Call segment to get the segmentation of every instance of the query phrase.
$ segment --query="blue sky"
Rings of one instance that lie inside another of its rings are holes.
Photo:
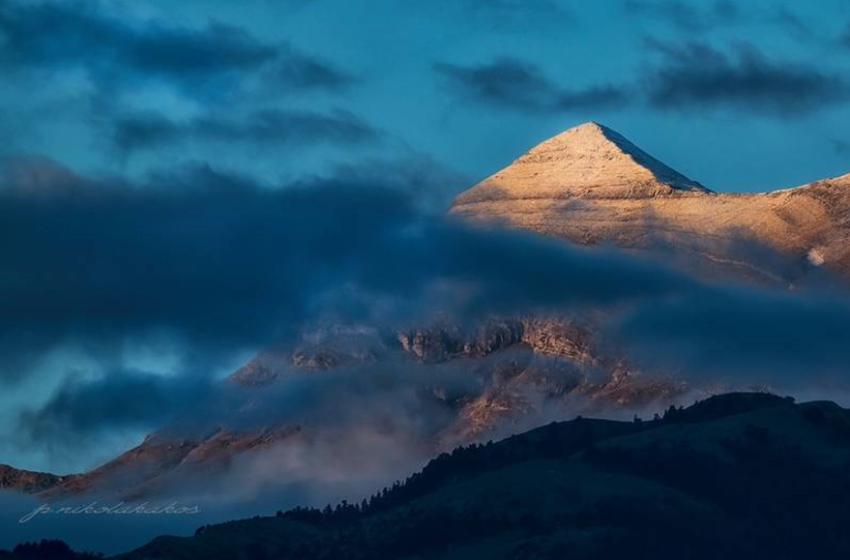
[[[0,101],[0,148],[6,155],[24,153],[47,156],[81,172],[141,175],[190,160],[271,180],[327,173],[337,165],[379,160],[429,167],[452,193],[498,169],[538,141],[578,123],[597,119],[622,133],[663,161],[716,190],[760,190],[790,186],[850,171],[850,100],[846,78],[850,61],[850,6],[838,0],[806,4],[771,1],[610,0],[598,2],[443,0],[425,3],[412,0],[249,0],[242,2],[158,1],[41,2],[14,0],[0,11],[6,31]],[[259,127],[239,126],[263,111],[302,112],[346,119],[372,134],[316,134],[307,128],[321,125],[277,119],[263,125],[280,131],[295,129],[288,140],[246,139]],[[139,117],[178,124],[167,136],[141,146],[115,147],[115,121]],[[210,68],[197,72],[158,63],[154,58],[181,50],[180,34],[221,46],[222,51],[199,52]],[[274,56],[296,58],[329,71],[306,84],[303,68],[276,82],[269,78]],[[200,125],[198,121],[228,121],[230,130]],[[9,29],[27,26],[27,40],[9,36]],[[132,49],[165,49],[147,60]],[[247,60],[227,59],[226,49],[242,51]],[[99,26],[84,39],[74,38],[87,25]],[[127,45],[127,35],[134,35],[138,45]]]

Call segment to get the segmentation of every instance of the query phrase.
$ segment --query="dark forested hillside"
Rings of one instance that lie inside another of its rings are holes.
[[[200,528],[193,538],[162,537],[122,558],[127,559],[289,559],[462,558],[466,559],[577,558],[583,559],[638,558],[846,558],[850,551],[850,534],[844,529],[850,519],[850,412],[828,401],[796,404],[791,400],[764,394],[731,394],[712,398],[685,409],[671,409],[657,419],[622,422],[582,419],[552,424],[496,443],[462,448],[434,460],[420,472],[358,504],[343,503],[323,510],[295,509],[270,518],[256,518]]]

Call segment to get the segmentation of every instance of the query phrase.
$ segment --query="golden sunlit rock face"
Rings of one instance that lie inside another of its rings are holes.
[[[797,188],[757,194],[720,194],[711,191],[656,160],[617,133],[593,122],[567,131],[535,147],[508,166],[457,197],[449,212],[465,218],[495,222],[585,244],[609,243],[634,250],[665,246],[714,269],[725,269],[756,278],[787,281],[821,266],[845,275],[850,274],[850,175],[816,182]],[[771,270],[749,258],[741,244],[752,244],[769,248],[800,265],[794,272]]]
[[[666,194],[686,192],[708,192],[705,188],[657,160],[617,133],[599,124],[590,122],[568,130],[538,145],[511,164],[459,196],[455,204],[468,204],[504,200],[558,200],[576,197],[610,199],[646,198]]]

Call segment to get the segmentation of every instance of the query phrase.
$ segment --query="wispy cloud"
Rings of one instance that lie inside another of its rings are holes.
[[[648,41],[661,59],[643,80],[649,101],[655,108],[681,110],[694,108],[711,109],[723,108],[778,115],[799,115],[846,102],[850,97],[850,86],[843,78],[817,66],[794,62],[774,60],[766,56],[754,45],[741,45],[728,54],[705,43],[693,42],[682,45]]]
[[[0,5],[0,32],[3,37],[3,48],[0,52],[0,64],[8,69],[82,69],[105,83],[141,80],[166,80],[186,88],[208,88],[262,70],[279,91],[320,89],[337,90],[353,83],[352,77],[328,62],[312,57],[288,44],[275,44],[264,42],[242,28],[214,21],[200,27],[182,27],[163,20],[137,18],[109,10],[104,4],[96,2],[76,3],[53,1],[26,3],[13,0]]]
[[[629,95],[623,88],[611,85],[604,85],[573,89],[560,86],[550,79],[534,64],[511,58],[500,58],[484,64],[465,66],[439,62],[434,68],[437,73],[453,91],[473,101],[523,112],[550,112],[625,106],[629,100]]]
[[[381,134],[351,113],[339,110],[326,114],[303,111],[268,110],[253,113],[242,119],[227,118],[215,115],[199,117],[180,122],[155,114],[139,114],[117,118],[113,125],[113,139],[117,148],[126,153],[134,151],[177,145],[188,142],[238,144],[269,147],[290,146],[294,147],[324,143],[351,145],[375,141]]]

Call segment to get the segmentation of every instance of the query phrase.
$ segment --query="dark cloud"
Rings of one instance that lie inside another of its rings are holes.
[[[841,342],[850,330],[850,306],[845,294],[824,294],[820,297],[731,287],[706,287],[692,293],[637,307],[622,323],[619,337],[639,363],[653,371],[664,371],[698,383],[738,385],[761,384],[791,390],[824,387],[837,382],[846,387],[849,381],[846,365],[850,359],[850,348]]]
[[[587,254],[555,241],[512,232],[481,230],[441,217],[430,217],[419,212],[414,192],[386,184],[358,183],[356,178],[318,180],[272,189],[206,169],[159,175],[142,184],[106,179],[84,179],[45,161],[10,163],[0,197],[0,267],[13,273],[0,276],[0,344],[5,362],[62,341],[104,344],[163,331],[182,341],[208,352],[211,360],[242,346],[257,346],[287,335],[328,307],[341,316],[368,322],[376,308],[391,309],[396,319],[407,320],[444,309],[467,316],[532,308],[614,304],[686,282],[676,274],[603,252]],[[4,377],[22,372],[4,367]]]
[[[435,70],[453,90],[474,101],[498,107],[527,112],[554,112],[578,109],[600,109],[626,105],[630,99],[628,93],[619,87],[608,85],[577,89],[562,88],[547,77],[533,64],[510,58],[502,58],[486,64],[468,66],[440,63],[435,65]]]
[[[332,90],[342,90],[354,84],[356,80],[353,76],[329,63],[307,55],[290,46],[281,48],[279,59],[270,69],[271,74],[269,81],[270,85],[279,84],[299,90],[321,89]]]
[[[708,287],[660,265],[599,248],[584,250],[559,241],[510,230],[484,229],[421,210],[418,199],[424,185],[408,185],[410,175],[377,166],[367,172],[341,169],[339,177],[320,178],[273,188],[203,168],[157,175],[142,183],[81,177],[50,162],[35,160],[9,164],[0,193],[0,268],[9,272],[0,277],[0,341],[4,361],[62,342],[104,346],[162,333],[212,360],[243,347],[256,347],[290,336],[321,317],[387,327],[430,321],[437,313],[464,322],[495,314],[555,313],[634,305],[645,309],[627,330],[641,330],[674,348],[698,344],[701,336],[685,327],[723,331],[706,334],[703,349],[710,354],[722,344],[751,340],[727,354],[730,361],[759,355],[765,364],[786,362],[815,371],[830,368],[846,357],[833,338],[850,326],[850,312],[826,298],[809,303],[806,294],[775,294],[760,298],[733,287]],[[795,338],[812,351],[796,362],[781,357]],[[772,350],[772,340],[784,348]]]
[[[652,40],[648,43],[661,57],[661,62],[643,79],[650,104],[658,108],[682,110],[726,108],[779,115],[798,115],[842,103],[850,99],[850,87],[845,80],[813,66],[770,59],[754,46],[740,46],[728,55],[707,44],[694,42],[683,45],[661,43]]]
[[[105,14],[97,3],[74,4],[57,2],[29,3],[6,2],[0,9],[0,25],[4,38],[3,59],[8,63],[35,65],[73,65],[87,63],[111,66],[127,64],[141,71],[177,77],[193,76],[254,67],[274,59],[276,50],[261,43],[240,29],[222,24],[211,24],[204,29],[193,30],[174,27],[158,22],[132,22]]]
[[[218,79],[266,68],[277,85],[293,89],[338,89],[350,83],[351,77],[329,64],[311,57],[287,45],[280,46],[264,43],[242,29],[214,21],[201,28],[180,27],[160,20],[146,20],[110,13],[99,2],[76,3],[52,1],[33,3],[10,1],[0,5],[0,37],[4,46],[0,53],[0,63],[6,67],[59,69],[64,68],[84,68],[112,84],[119,78],[140,79],[161,78],[190,87],[204,87]]]
[[[732,1],[722,0],[710,3],[706,6],[700,6],[680,0],[628,0],[623,3],[623,8],[627,16],[636,16],[656,18],[664,21],[684,31],[704,31],[715,26],[729,24],[736,22],[740,19],[741,15],[737,6]]]
[[[253,113],[242,119],[230,119],[219,116],[206,116],[178,122],[157,114],[142,114],[117,118],[114,124],[113,139],[115,146],[124,152],[167,146],[189,141],[196,142],[246,143],[256,146],[301,146],[322,143],[347,144],[358,144],[377,140],[380,133],[349,112],[339,110],[326,114],[304,111],[267,110]]]
[[[213,386],[209,377],[198,374],[183,374],[168,376],[131,370],[111,370],[103,375],[93,378],[68,377],[46,403],[37,409],[23,411],[20,418],[20,428],[26,437],[20,439],[30,445],[55,445],[81,446],[91,439],[96,446],[103,432],[120,432],[124,430],[150,430],[161,425],[199,401],[213,397]]]

